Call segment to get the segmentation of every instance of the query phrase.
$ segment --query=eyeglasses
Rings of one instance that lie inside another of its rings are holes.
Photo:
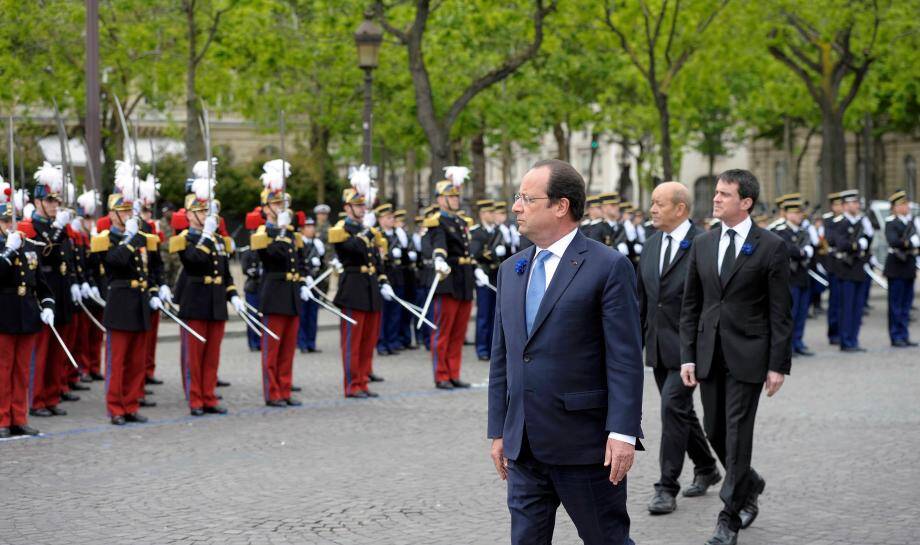
[[[515,194],[513,197],[513,202],[517,202],[518,200],[522,200],[524,204],[529,205],[533,204],[536,201],[540,200],[549,199],[549,197],[532,197],[522,194]]]

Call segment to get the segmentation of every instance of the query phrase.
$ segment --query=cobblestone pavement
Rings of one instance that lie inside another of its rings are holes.
[[[376,360],[376,372],[386,377],[379,400],[342,400],[336,331],[326,328],[320,334],[321,355],[297,355],[294,381],[303,386],[303,408],[271,409],[262,404],[259,361],[239,336],[225,339],[220,376],[234,385],[220,390],[232,414],[222,417],[189,418],[182,400],[177,363],[178,343],[160,342],[158,375],[167,382],[155,388],[158,406],[144,411],[151,423],[117,428],[106,423],[99,382],[79,402],[66,404],[70,416],[32,420],[45,433],[44,437],[0,442],[0,544],[320,543],[361,544],[507,544],[509,528],[504,486],[494,474],[485,437],[487,363],[476,361],[472,347],[465,349],[464,377],[478,386],[466,392],[443,392],[432,389],[431,364],[424,349]],[[795,359],[791,376],[778,396],[760,404],[754,464],[768,481],[757,523],[740,535],[742,544],[914,544],[920,541],[920,351],[888,348],[884,301],[877,298],[861,338],[869,353],[845,356],[825,343],[823,319],[809,321],[806,338],[818,357]],[[629,485],[633,538],[640,544],[703,544],[710,534],[721,503],[714,491],[699,499],[680,498],[676,514],[652,518],[645,509],[657,476],[659,396],[647,374],[644,425],[648,452],[638,454]],[[579,543],[568,517],[560,509],[555,543]],[[684,475],[685,485],[693,474],[688,461]]]

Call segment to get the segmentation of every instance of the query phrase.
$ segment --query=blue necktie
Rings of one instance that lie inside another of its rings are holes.
[[[542,300],[546,290],[546,282],[545,261],[553,254],[546,250],[541,250],[535,258],[533,264],[533,269],[527,291],[525,306],[525,311],[527,334],[530,335],[537,314]]]

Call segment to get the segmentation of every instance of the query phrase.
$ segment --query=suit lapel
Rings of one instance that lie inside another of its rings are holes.
[[[538,310],[530,336],[528,340],[534,336],[554,306],[556,302],[572,280],[583,263],[585,258],[580,254],[586,252],[587,246],[585,237],[578,231],[566,250],[559,262],[549,286],[545,293]]]
[[[661,272],[662,278],[668,274],[674,268],[676,263],[687,254],[688,250],[678,246],[678,249],[667,269]],[[695,236],[700,233],[699,231],[693,224],[686,235],[684,240],[692,241]]]
[[[661,262],[661,253],[663,250],[662,246],[664,238],[663,234],[662,234],[654,238],[658,238],[653,245],[652,243],[650,254],[651,259],[649,264],[653,266],[654,274],[654,278],[660,281],[661,278],[666,271],[659,271],[659,265]]]
[[[518,289],[517,304],[520,312],[516,313],[519,318],[520,334],[522,339],[527,337],[526,326],[526,295],[531,266],[532,266],[536,248],[535,244],[529,248],[526,253],[527,262],[527,266],[522,274],[516,274],[518,281],[517,291]]]
[[[718,259],[719,248],[721,237],[721,227],[720,229],[711,231],[707,234],[710,235],[704,239],[708,246],[706,249],[707,265],[710,270],[710,278],[713,278],[719,292],[723,291],[719,272]]]
[[[750,256],[741,251],[738,256],[728,277],[724,283],[724,289],[727,288],[732,279],[740,269]],[[760,228],[753,224],[747,236],[742,245],[750,244],[755,250],[760,237]]]

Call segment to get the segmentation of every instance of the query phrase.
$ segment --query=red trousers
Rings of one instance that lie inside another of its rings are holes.
[[[340,331],[340,340],[344,374],[344,392],[345,396],[368,390],[368,377],[372,369],[373,353],[379,337],[380,329],[381,312],[370,312],[342,308],[343,314],[355,320],[358,325],[353,325],[345,320],[341,320]]]
[[[86,368],[83,372],[100,374],[101,368],[101,359],[102,347],[104,339],[104,332],[92,323],[89,323],[85,338],[83,345],[82,358],[78,358],[78,362]],[[103,319],[102,310],[93,312],[94,317],[101,323]]]
[[[467,327],[472,309],[472,301],[459,300],[447,295],[436,295],[432,302],[433,316],[438,329],[431,331],[431,343],[435,382],[460,379],[462,351]]]
[[[187,325],[207,340],[204,344],[182,328],[181,332],[181,369],[184,391],[190,409],[198,409],[217,406],[218,402],[215,392],[217,383],[221,344],[224,336],[226,321],[186,320]]]
[[[27,412],[29,400],[29,375],[33,360],[35,345],[38,333],[18,335],[0,334],[0,428],[8,428],[14,425],[18,426],[27,424]]]
[[[299,326],[299,316],[269,314],[264,317],[264,324],[281,339],[277,341],[266,334],[262,338],[262,358],[263,394],[266,401],[274,401],[290,398],[291,394],[294,355],[296,347],[297,333]]]
[[[72,342],[68,342],[68,346],[80,369],[78,369],[69,364],[65,364],[61,369],[62,373],[62,381],[61,388],[64,393],[70,390],[70,385],[76,383],[82,374],[86,374],[88,372],[83,355],[86,350],[86,345],[88,341],[88,327],[96,328],[82,310],[72,316],[70,326],[72,330],[71,338]]]
[[[160,312],[158,311],[151,314],[151,326],[147,333],[148,334],[146,347],[145,360],[145,374],[146,378],[154,378],[156,362],[156,350],[158,334],[158,330],[160,322]]]
[[[52,407],[59,405],[62,390],[63,377],[66,371],[63,366],[73,367],[48,325],[43,325],[36,341],[35,363],[31,381],[31,408],[36,409]],[[73,346],[73,334],[75,330],[73,321],[66,325],[56,326],[59,334],[70,350]]]
[[[108,416],[121,416],[138,412],[139,400],[143,394],[145,372],[145,350],[147,339],[147,332],[134,332],[109,329],[107,333],[106,344],[106,401]]]

